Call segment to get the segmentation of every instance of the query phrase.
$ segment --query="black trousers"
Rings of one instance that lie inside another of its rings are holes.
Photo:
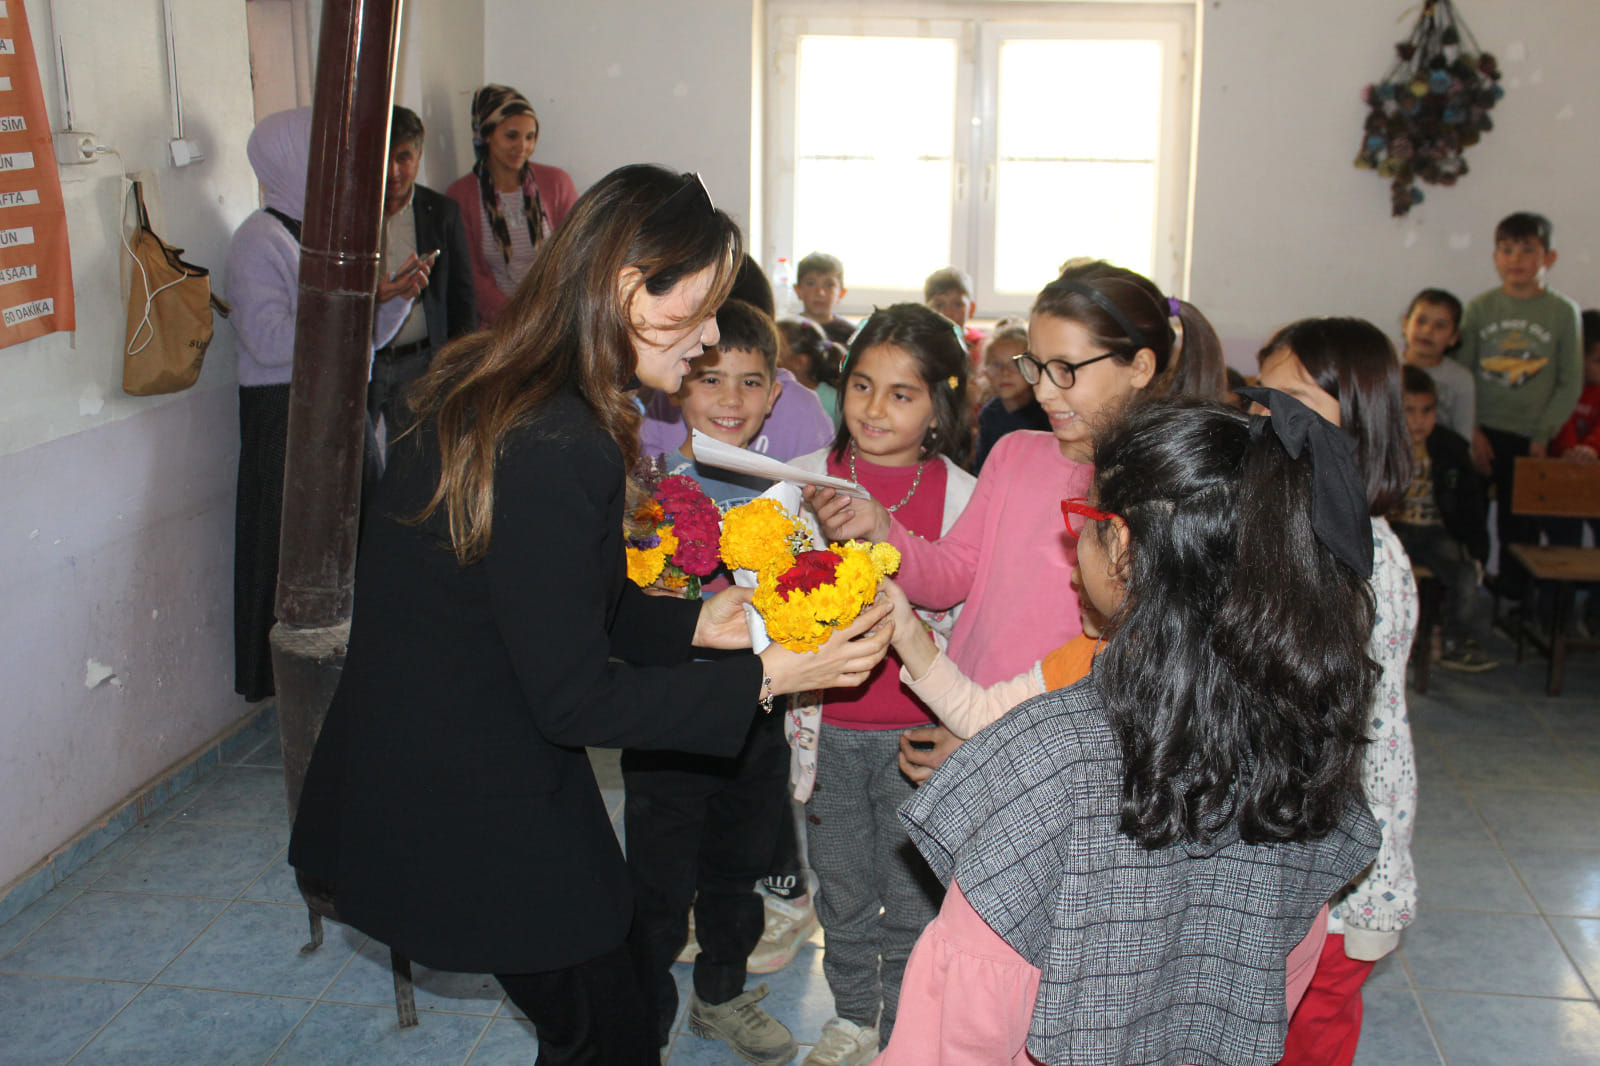
[[[796,820],[796,805],[785,792],[786,800],[778,813],[776,845],[772,862],[764,882],[767,890],[788,899],[797,899],[808,891]],[[786,715],[788,707],[786,696],[777,698],[773,716]]]
[[[767,890],[787,899],[797,899],[809,891],[805,877],[794,811],[791,802],[785,802],[780,810],[776,827],[776,843],[773,860],[764,882]]]
[[[239,387],[240,443],[236,504],[234,595],[234,619],[236,692],[253,702],[276,694],[268,635],[276,621],[275,610],[288,434],[290,385]],[[361,500],[370,499],[382,474],[382,461],[370,416],[365,423]]]
[[[677,1011],[678,995],[670,968],[686,940],[688,916],[692,901],[700,952],[694,964],[694,991],[706,1004],[724,1003],[744,991],[747,959],[764,930],[764,909],[755,884],[769,872],[776,846],[779,812],[787,815],[789,758],[780,716],[758,714],[737,757],[719,758],[674,752],[624,750],[621,762],[626,792],[624,818],[627,857],[635,893],[635,918],[649,955],[649,973],[654,985],[658,1040],[664,1045]]]
[[[387,354],[387,348],[375,353],[368,389],[367,407],[370,420],[375,426],[381,419],[385,425],[385,447],[391,445],[400,434],[411,425],[412,418],[404,403],[407,391],[416,379],[426,372],[433,354],[432,348],[425,344],[420,348],[398,356]]]
[[[1469,637],[1484,645],[1489,637],[1488,619],[1480,609],[1477,570],[1470,553],[1441,525],[1415,525],[1396,521],[1391,524],[1413,564],[1432,569],[1445,590],[1445,612],[1441,621],[1445,642],[1450,645]],[[1426,639],[1428,634],[1418,634],[1418,639]]]
[[[655,1040],[653,1012],[647,989],[642,986],[642,949],[635,936],[629,942],[600,957],[574,966],[549,972],[495,975],[511,1000],[533,1022],[539,1042],[537,1066],[659,1066],[659,1051]]]
[[[1509,546],[1515,544],[1537,544],[1539,540],[1539,521],[1535,518],[1512,514],[1513,489],[1515,460],[1528,455],[1531,441],[1528,437],[1480,426],[1494,451],[1491,474],[1496,494],[1496,530],[1499,542],[1499,564],[1496,590],[1503,597],[1518,601],[1526,595],[1529,582],[1527,571],[1510,555]]]

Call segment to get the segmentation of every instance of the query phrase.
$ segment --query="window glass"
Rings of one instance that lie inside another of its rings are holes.
[[[814,250],[830,251],[845,263],[848,287],[920,289],[925,274],[950,261],[956,93],[957,42],[947,39],[811,36],[800,39],[795,112],[796,144],[793,261]]]
[[[1162,44],[1154,40],[1048,40],[1026,39],[1000,42],[997,87],[997,152],[994,283],[999,292],[1033,293],[1054,276],[1061,261],[1077,256],[1105,258],[1146,275],[1152,274],[1157,183],[1157,154],[1161,128]]]

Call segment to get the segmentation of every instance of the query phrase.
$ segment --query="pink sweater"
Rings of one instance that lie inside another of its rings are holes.
[[[495,283],[482,249],[485,216],[479,179],[473,171],[451,183],[446,192],[461,207],[461,217],[471,258],[480,328],[486,328],[509,300]],[[531,180],[524,180],[524,192],[531,196],[536,187],[552,231],[558,229],[578,198],[573,178],[560,168],[529,162]]]
[[[1016,431],[1000,439],[987,459],[970,502],[952,528],[937,542],[925,541],[892,521],[889,540],[904,556],[896,579],[914,604],[938,610],[966,601],[946,649],[951,662],[983,688],[1016,676],[1080,633],[1077,599],[1069,580],[1077,552],[1061,516],[1060,500],[1087,494],[1094,468],[1062,457],[1057,440],[1048,432]]]

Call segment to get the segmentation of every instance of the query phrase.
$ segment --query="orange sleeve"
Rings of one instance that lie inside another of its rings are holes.
[[[1097,640],[1081,634],[1046,655],[1041,664],[1042,671],[1047,691],[1051,691],[1069,686],[1089,675]]]

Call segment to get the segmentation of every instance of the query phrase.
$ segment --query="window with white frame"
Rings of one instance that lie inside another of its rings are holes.
[[[1080,256],[1104,258],[1146,274],[1169,291],[1183,291],[1188,226],[1193,100],[1194,12],[1189,3],[941,4],[923,11],[894,6],[883,17],[831,14],[824,0],[800,5],[777,0],[769,10],[764,265],[771,271],[820,249],[845,262],[848,312],[920,296],[925,276],[952,264],[972,274],[981,315],[1023,312],[1064,260]]]

